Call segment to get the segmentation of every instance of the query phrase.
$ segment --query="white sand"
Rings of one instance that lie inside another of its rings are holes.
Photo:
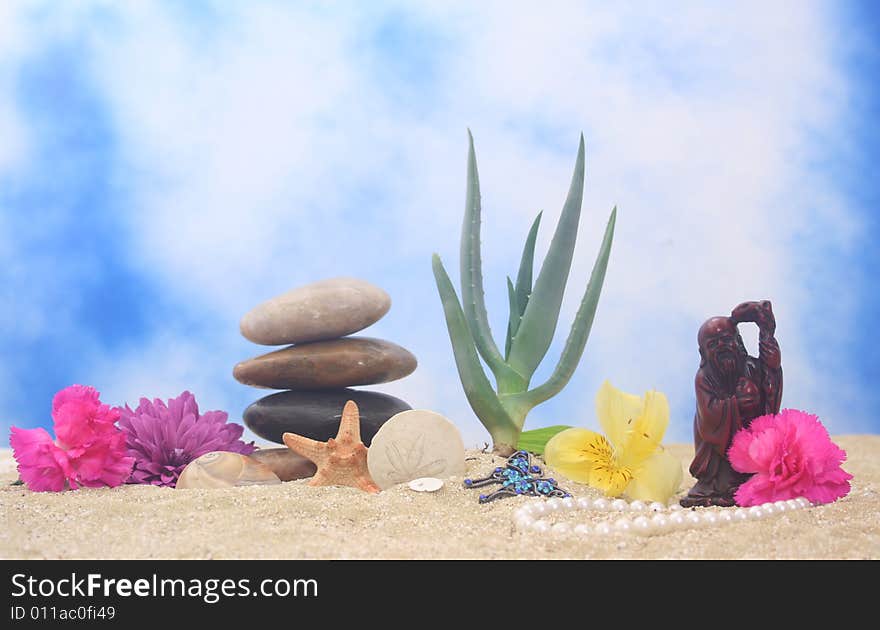
[[[373,496],[351,488],[309,487],[305,480],[271,486],[208,490],[174,490],[141,485],[54,493],[33,493],[20,486],[8,486],[17,477],[8,449],[0,454],[0,558],[582,558],[880,558],[880,436],[838,436],[834,440],[849,453],[845,468],[854,475],[852,494],[834,504],[775,516],[763,521],[731,524],[708,530],[688,530],[648,538],[622,535],[577,537],[555,540],[513,531],[512,511],[534,498],[505,499],[481,506],[477,502],[478,490],[464,490],[459,479],[449,481],[438,493],[416,493],[402,485]],[[468,476],[483,476],[502,460],[482,453],[468,452]],[[669,447],[686,468],[694,451],[687,444]],[[588,487],[570,483],[564,486],[577,496],[599,496]],[[610,516],[576,513],[595,521]],[[685,489],[693,482],[686,474]]]

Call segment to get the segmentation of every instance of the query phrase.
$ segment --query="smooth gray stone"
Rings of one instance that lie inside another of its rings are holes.
[[[243,413],[243,421],[256,435],[273,442],[282,443],[282,434],[289,431],[321,442],[336,436],[344,405],[349,400],[355,401],[359,410],[362,442],[368,446],[379,428],[393,415],[411,408],[407,403],[395,397],[377,392],[345,389],[334,390],[284,391],[267,396],[250,405]]]
[[[251,386],[292,390],[309,389],[340,388],[389,382],[405,377],[414,371],[417,365],[417,359],[403,347],[388,341],[367,337],[347,337],[338,339],[296,345],[272,352],[238,363],[233,370],[233,375],[239,382]]]
[[[387,313],[391,304],[390,297],[384,290],[363,280],[343,277],[324,280],[296,288],[260,304],[244,315],[240,323],[241,335],[253,342],[266,345],[282,345],[333,339],[354,333],[374,323]]]

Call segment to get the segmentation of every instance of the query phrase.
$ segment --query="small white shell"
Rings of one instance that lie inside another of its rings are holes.
[[[443,487],[444,483],[441,479],[430,477],[423,477],[409,481],[408,485],[410,489],[419,492],[435,492]]]
[[[203,455],[188,464],[181,473],[175,488],[182,489],[209,488],[223,488],[236,486],[280,484],[280,480],[268,466],[249,457],[238,453],[215,451]]]

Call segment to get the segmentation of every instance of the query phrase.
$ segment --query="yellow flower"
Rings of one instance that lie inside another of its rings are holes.
[[[573,428],[562,431],[549,440],[544,451],[544,459],[548,464],[573,481],[585,483],[602,491],[608,496],[615,497],[624,493],[633,500],[666,502],[679,488],[683,477],[681,462],[663,450],[660,444],[669,422],[669,406],[666,398],[661,392],[649,391],[642,397],[619,391],[605,380],[596,396],[596,412],[606,436],[586,429]]]

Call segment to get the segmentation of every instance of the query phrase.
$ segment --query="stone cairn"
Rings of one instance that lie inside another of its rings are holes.
[[[257,344],[287,347],[243,361],[235,366],[232,374],[241,383],[255,387],[285,390],[262,398],[250,405],[243,413],[244,423],[257,435],[272,442],[282,443],[282,434],[287,431],[323,442],[336,435],[343,408],[347,400],[354,400],[359,409],[362,441],[367,447],[383,423],[397,413],[411,408],[406,402],[386,394],[349,388],[355,386],[383,383],[403,378],[415,370],[418,361],[411,353],[397,344],[376,338],[348,336],[373,324],[388,312],[392,301],[385,291],[367,282],[352,278],[334,278],[299,287],[262,303],[244,315],[240,324],[242,336]]]

